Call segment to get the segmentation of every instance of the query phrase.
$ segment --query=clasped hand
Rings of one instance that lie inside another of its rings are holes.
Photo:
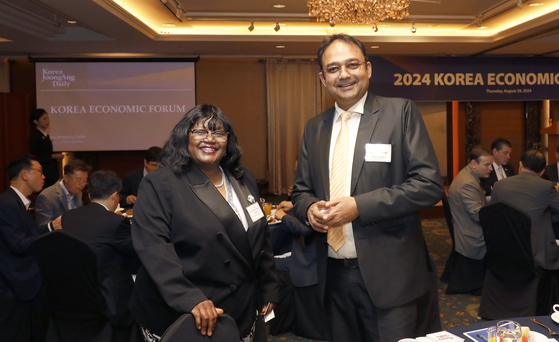
[[[329,201],[320,201],[312,204],[307,211],[308,220],[312,228],[316,231],[322,233],[327,233],[329,227],[336,227],[354,221],[359,215],[357,205],[354,197],[348,196]]]

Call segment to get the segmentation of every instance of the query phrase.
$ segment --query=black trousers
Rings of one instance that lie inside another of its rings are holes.
[[[325,299],[325,304],[330,320],[332,342],[352,342],[356,341],[389,342],[395,342],[403,338],[416,337],[418,326],[418,300],[394,308],[384,309],[377,308],[372,302],[368,293],[356,259],[336,259],[328,258],[327,279]]]
[[[46,336],[50,319],[50,315],[48,311],[48,305],[46,293],[44,285],[35,298],[28,301],[19,301],[0,295],[0,342],[11,342],[15,341],[22,342],[29,342],[27,341],[38,342],[43,341]]]

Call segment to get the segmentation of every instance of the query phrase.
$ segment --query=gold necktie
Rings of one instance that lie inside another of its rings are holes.
[[[352,114],[351,112],[345,112],[341,114],[342,122],[340,132],[337,138],[333,153],[331,177],[330,178],[330,200],[331,200],[346,196],[347,161],[349,130],[347,122]],[[345,238],[344,225],[336,227],[329,227],[327,235],[327,241],[336,253],[346,242]]]
[[[500,166],[499,169],[501,175],[501,179],[502,179],[506,178],[506,174],[505,176],[504,170],[502,166]]]

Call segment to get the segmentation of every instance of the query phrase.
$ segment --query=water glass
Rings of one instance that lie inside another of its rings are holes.
[[[521,328],[520,324],[514,321],[506,320],[497,323],[496,327],[497,341],[495,342],[522,342],[522,335]]]

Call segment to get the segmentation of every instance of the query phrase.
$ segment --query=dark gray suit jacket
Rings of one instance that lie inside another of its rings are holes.
[[[549,180],[553,182],[558,183],[559,181],[558,171],[558,167],[557,163],[553,163],[553,164],[548,165],[545,167],[545,171],[543,175],[540,177],[543,179]]]
[[[141,182],[138,199],[135,204],[132,231],[133,243],[142,264],[137,276],[130,306],[135,319],[154,333],[160,334],[181,315],[190,312],[197,304],[208,299],[235,319],[242,337],[248,334],[262,303],[279,301],[278,279],[275,270],[272,249],[267,234],[267,222],[265,216],[253,223],[246,209],[249,205],[249,197],[259,203],[259,194],[255,179],[248,169],[239,181],[231,175],[227,175],[245,212],[249,227],[247,232],[234,211],[204,173],[191,163],[186,170],[186,174],[175,174],[169,167],[163,166],[147,175]]]
[[[559,213],[559,193],[551,182],[542,179],[530,172],[521,172],[519,175],[508,178],[495,183],[492,194],[491,202],[502,201],[509,203],[516,207],[520,208],[530,216],[532,224],[531,237],[531,243],[532,251],[536,268],[543,268],[549,270],[554,270],[559,269],[559,247],[556,243],[551,221],[552,215]]]
[[[494,185],[498,180],[495,169],[492,169],[491,173],[490,173],[489,177],[480,179],[482,187],[483,187],[486,196],[490,196],[492,191],[492,188]],[[510,177],[514,176],[514,168],[509,163],[502,165],[503,168],[505,172],[506,177]]]
[[[38,225],[44,225],[52,221],[65,212],[69,210],[66,196],[59,181],[42,191],[37,197],[35,205],[35,218]],[[82,192],[75,195],[78,201],[78,207],[83,206],[82,197]]]
[[[435,204],[442,198],[443,190],[437,158],[419,110],[411,100],[379,97],[369,93],[364,108],[364,113],[361,119],[355,147],[351,183],[351,195],[355,198],[360,216],[352,222],[359,265],[369,294],[375,306],[384,309],[400,306],[419,297],[428,291],[430,284],[430,264],[421,226],[419,211]],[[301,221],[305,221],[307,210],[312,203],[329,199],[329,151],[335,108],[333,107],[309,120],[302,140],[295,183],[292,197],[295,213]],[[316,233],[316,238],[319,285],[323,298],[326,279],[326,267],[327,255],[326,234]],[[365,146],[369,144],[392,144],[391,162],[365,162]]]

